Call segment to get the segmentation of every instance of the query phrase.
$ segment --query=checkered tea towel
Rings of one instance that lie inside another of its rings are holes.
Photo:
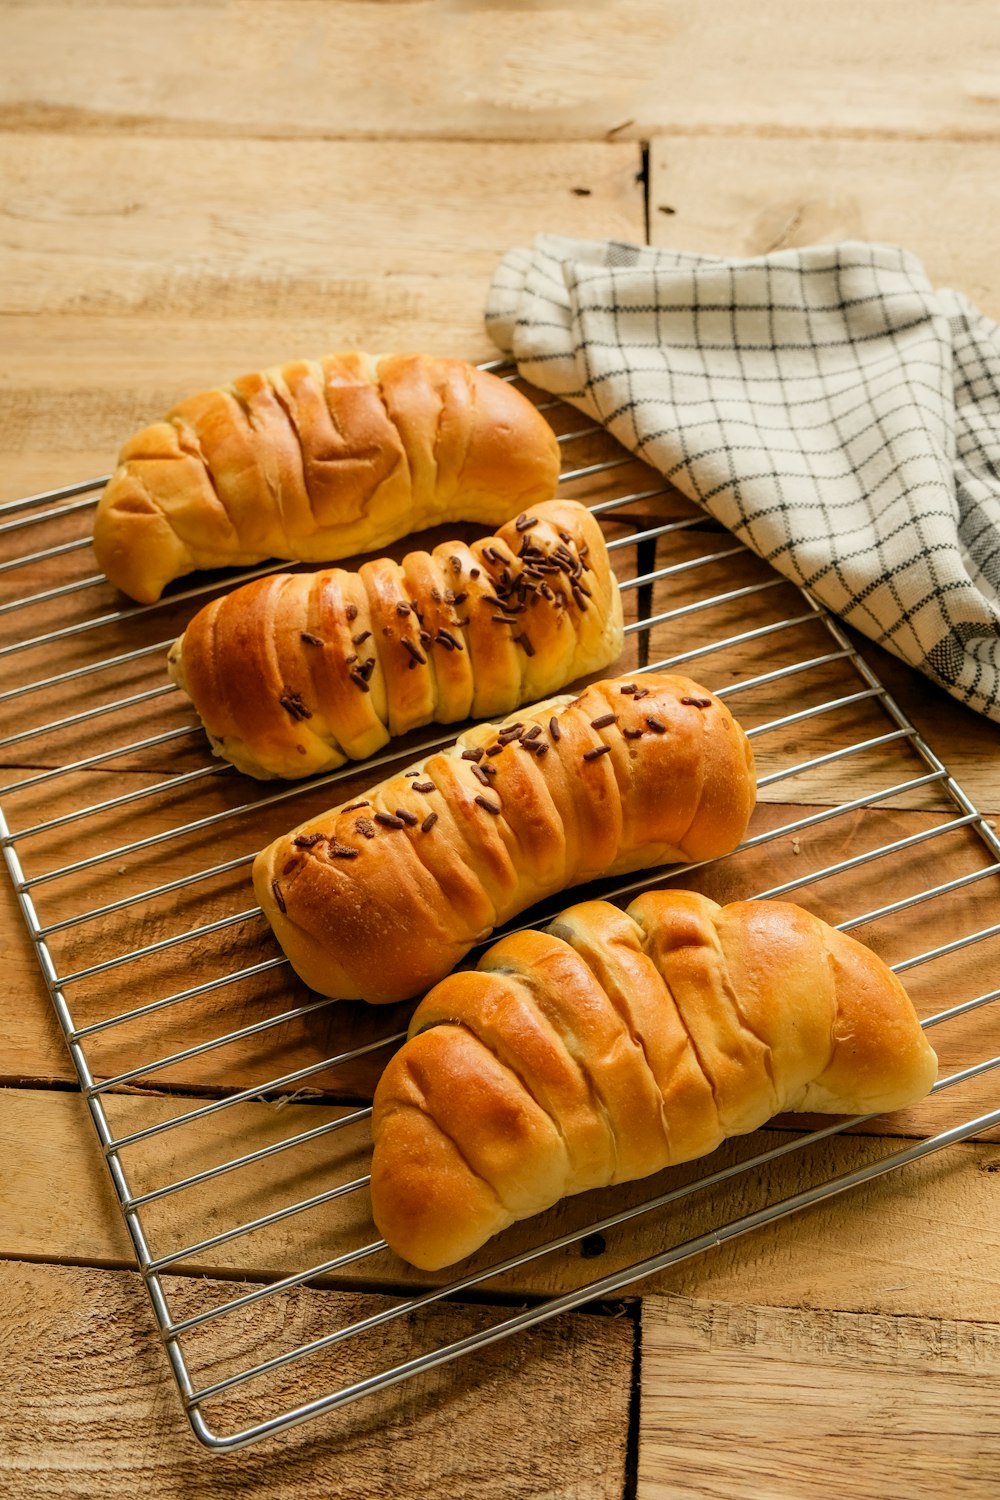
[[[486,306],[487,330],[528,380],[583,409],[790,579],[805,586],[835,614],[923,672],[965,704],[1000,722],[1000,328],[954,291],[934,290],[915,258],[895,247],[852,242],[737,260],[540,235],[530,248],[511,250],[497,269]]]

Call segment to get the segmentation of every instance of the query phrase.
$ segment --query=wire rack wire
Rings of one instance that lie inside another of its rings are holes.
[[[119,1201],[170,1365],[196,1437],[213,1450],[234,1449],[441,1367],[557,1315],[613,1298],[711,1248],[1000,1125],[993,1070],[1000,1064],[1000,989],[983,985],[1000,958],[1000,840],[859,654],[840,625],[569,408],[538,399],[560,436],[563,492],[583,499],[601,519],[627,608],[625,671],[682,668],[728,700],[756,747],[760,802],[746,841],[726,859],[599,885],[526,913],[518,925],[537,923],[584,894],[617,899],[664,882],[696,887],[720,899],[791,897],[872,944],[905,979],[942,1059],[941,1076],[928,1102],[890,1122],[788,1120],[722,1147],[712,1158],[601,1194],[587,1194],[505,1234],[447,1276],[431,1278],[399,1263],[376,1236],[368,1207],[369,1101],[376,1076],[405,1033],[407,1009],[320,1000],[297,982],[254,902],[247,869],[257,849],[278,833],[453,737],[457,727],[427,729],[371,761],[296,785],[255,784],[212,758],[190,706],[165,677],[165,650],[205,599],[272,568],[199,579],[152,606],[124,606],[87,562],[92,508],[104,478],[0,505],[0,608],[3,856]],[[863,1130],[891,1132],[862,1164],[810,1148]],[[786,1192],[780,1164],[794,1154],[801,1188]]]

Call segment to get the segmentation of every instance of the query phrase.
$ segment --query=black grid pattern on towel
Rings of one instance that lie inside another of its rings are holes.
[[[611,242],[578,242],[544,235],[504,257],[492,282],[486,313],[488,331],[528,380],[582,408],[763,557],[847,622],[919,669],[975,710],[1000,721],[1000,329],[956,292],[933,289],[918,261],[897,247],[852,242],[735,261]]]

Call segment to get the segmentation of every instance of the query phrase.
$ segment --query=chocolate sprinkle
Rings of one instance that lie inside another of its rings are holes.
[[[516,532],[523,533],[539,522],[537,516],[528,516],[522,513],[517,519],[515,523]]]
[[[472,772],[477,778],[483,786],[490,786],[490,778],[482,768],[477,764],[473,764],[471,768]]]
[[[456,650],[460,651],[464,649],[461,643],[446,628],[440,628],[435,638],[436,642],[444,646],[449,650]]]
[[[360,645],[371,636],[371,631],[367,629],[353,636],[352,637],[352,644],[356,645]]]
[[[707,698],[700,698],[689,696],[680,698],[680,704],[701,708],[705,708],[711,706],[711,700]]]
[[[403,820],[397,816],[389,813],[379,811],[374,814],[374,821],[382,826],[397,829],[404,826]]]
[[[592,761],[611,751],[611,746],[607,744],[603,744],[593,748],[584,753],[583,758],[584,761]]]
[[[438,819],[438,812],[431,811],[425,818],[421,824],[421,831],[426,833],[431,829]]]
[[[640,728],[624,728],[623,733],[624,737],[629,740],[640,738],[643,732]]]
[[[401,616],[405,616],[409,615],[411,611],[409,603],[401,600],[397,602],[395,607],[397,615]]]
[[[324,840],[325,835],[319,832],[296,836],[293,841],[294,845],[298,848],[303,849],[311,848]]]
[[[610,726],[616,722],[616,716],[613,712],[609,712],[591,721],[591,727],[595,729],[599,729]]]
[[[286,692],[281,695],[279,702],[296,722],[312,718],[312,713],[304,704],[299,694]]]
[[[403,638],[401,643],[411,657],[414,664],[426,664],[426,658],[417,645],[407,638]]]
[[[367,800],[360,800],[343,807],[340,811],[345,814],[371,805]]]
[[[287,909],[279,883],[277,879],[273,879],[271,883],[271,888],[274,899],[280,911],[285,914]]]
[[[504,748],[504,744],[498,741],[487,748],[485,752],[486,756],[491,757],[495,756],[501,753]]]
[[[366,838],[370,839],[376,837],[376,829],[373,822],[368,817],[362,817],[355,820],[355,829]]]
[[[350,678],[362,691],[366,693],[370,692],[370,686],[365,676],[357,669],[353,669],[349,674]]]
[[[619,690],[622,695],[631,695],[636,693],[637,689],[634,683],[622,685]]]
[[[413,781],[413,790],[425,794],[429,794],[435,790],[435,786],[433,782],[429,781]]]
[[[353,859],[359,856],[360,850],[337,842],[332,842],[329,847],[329,851],[330,856],[343,859]]]
[[[464,749],[460,755],[463,760],[478,761],[482,759],[484,752],[483,747],[472,748]]]
[[[551,716],[549,723],[549,732],[553,741],[558,742],[561,737],[561,730],[557,717]]]
[[[474,799],[476,804],[493,815],[499,815],[501,809],[499,805],[493,803],[488,799],[478,794]]]
[[[402,824],[409,826],[415,826],[419,820],[416,815],[403,808],[397,808],[396,812],[396,816]]]
[[[541,726],[536,724],[524,732],[523,741],[530,741],[536,738],[541,732]]]
[[[304,631],[300,633],[300,640],[306,644],[323,647],[324,643],[321,638],[308,631]]]
[[[653,716],[647,716],[645,721],[648,727],[654,732],[658,734],[666,733],[666,725],[660,719]]]
[[[358,613],[358,609],[356,605],[350,602],[346,607],[345,611],[345,615],[348,622],[353,622],[357,617]]]

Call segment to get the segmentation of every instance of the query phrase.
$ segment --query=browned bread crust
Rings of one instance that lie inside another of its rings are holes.
[[[689,891],[663,891],[644,894],[624,912],[604,902],[585,902],[560,914],[545,933],[531,930],[503,938],[485,954],[476,970],[452,975],[434,988],[413,1013],[408,1040],[386,1067],[374,1099],[371,1193],[375,1223],[393,1250],[418,1267],[435,1270],[474,1252],[488,1237],[574,1193],[642,1177],[713,1151],[724,1138],[754,1130],[779,1111],[807,1111],[851,1115],[890,1111],[917,1101],[933,1085],[937,1063],[900,981],[872,952],[800,908],[781,902],[739,902],[724,907]]]
[[[229,385],[193,396],[127,442],[96,512],[93,543],[98,563],[112,583],[140,602],[153,602],[171,580],[197,569],[247,565],[270,558],[323,562],[377,549],[408,533],[453,519],[498,525],[554,493],[561,465],[555,434],[531,403],[510,383],[461,361],[414,354],[380,356],[344,352],[316,361],[296,361],[241,377]]]
[[[310,820],[264,849],[254,862],[254,886],[262,908],[297,973],[314,989],[331,996],[390,1003],[420,993],[440,979],[498,926],[533,903],[588,880],[661,864],[712,858],[732,850],[742,838],[755,800],[754,764],[747,737],[721,701],[684,676],[650,673],[596,682],[575,697],[523,709],[509,726],[479,725],[460,736],[455,745],[377,786],[362,799]]]
[[[216,752],[253,777],[299,778],[369,757],[394,737],[422,725],[498,716],[609,666],[622,651],[622,604],[599,525],[587,509],[573,501],[551,501],[531,508],[493,535],[470,545],[452,541],[405,556],[401,565],[385,557],[367,562],[356,573],[336,568],[309,574],[278,574],[246,585],[200,610],[168,655],[171,676],[191,697]]]

